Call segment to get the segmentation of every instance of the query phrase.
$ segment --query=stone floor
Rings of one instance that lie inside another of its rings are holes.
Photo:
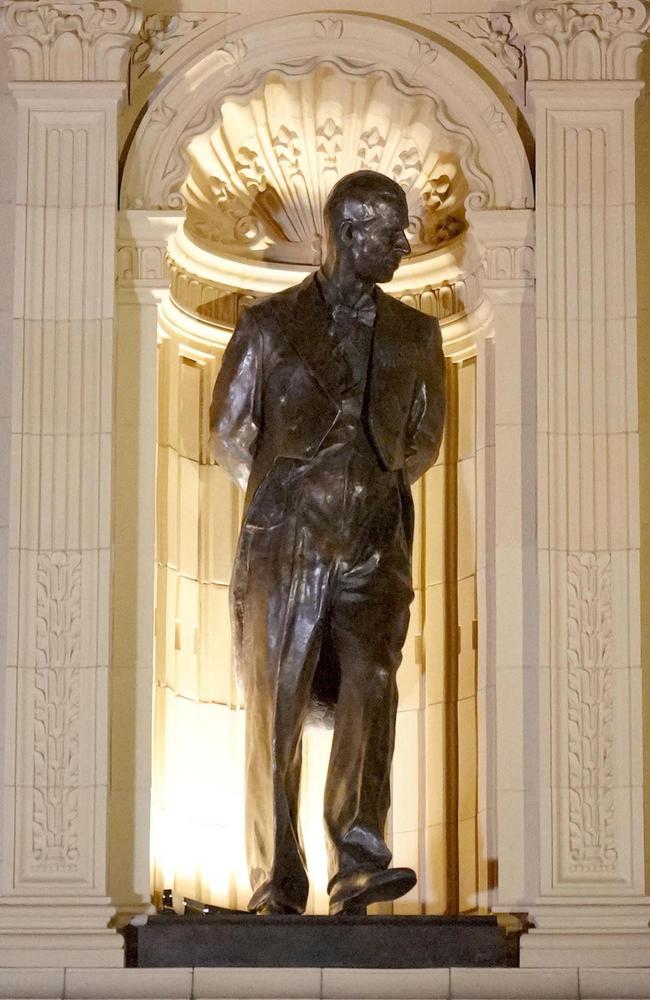
[[[650,1000],[650,969],[558,969],[550,970],[453,968],[406,970],[197,968],[193,969],[72,969],[0,969],[0,1000],[171,1000]]]

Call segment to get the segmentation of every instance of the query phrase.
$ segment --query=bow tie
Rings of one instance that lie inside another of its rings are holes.
[[[359,304],[355,306],[349,306],[342,303],[338,303],[332,307],[332,318],[335,324],[347,326],[348,324],[361,323],[370,327],[374,325],[376,317],[376,306],[371,296],[367,295],[362,297]]]

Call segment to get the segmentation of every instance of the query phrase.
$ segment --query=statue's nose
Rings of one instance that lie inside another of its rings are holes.
[[[406,254],[410,253],[410,245],[405,233],[403,232],[396,242],[396,249],[400,251],[402,254]]]

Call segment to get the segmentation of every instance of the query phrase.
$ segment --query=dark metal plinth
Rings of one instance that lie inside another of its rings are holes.
[[[127,952],[127,965],[133,967],[283,967],[406,968],[457,967],[518,967],[519,944],[517,935],[506,936],[495,917],[377,916],[349,916],[327,917],[194,914],[180,915],[161,913],[149,918],[145,926],[129,926],[124,929]]]

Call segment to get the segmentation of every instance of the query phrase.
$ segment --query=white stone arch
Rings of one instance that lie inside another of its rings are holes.
[[[420,31],[366,16],[346,13],[339,16],[299,14],[252,26],[225,44],[220,25],[203,32],[184,47],[185,58],[180,69],[161,85],[139,125],[125,159],[120,198],[121,209],[173,210],[182,208],[181,185],[190,168],[186,152],[188,142],[218,120],[220,106],[225,98],[252,93],[269,71],[304,74],[324,61],[333,61],[348,73],[362,74],[380,69],[391,73],[396,86],[434,96],[450,129],[465,133],[471,148],[464,165],[470,186],[469,207],[495,209],[531,208],[533,204],[532,178],[525,151],[510,111],[501,99],[466,63],[439,41]]]

